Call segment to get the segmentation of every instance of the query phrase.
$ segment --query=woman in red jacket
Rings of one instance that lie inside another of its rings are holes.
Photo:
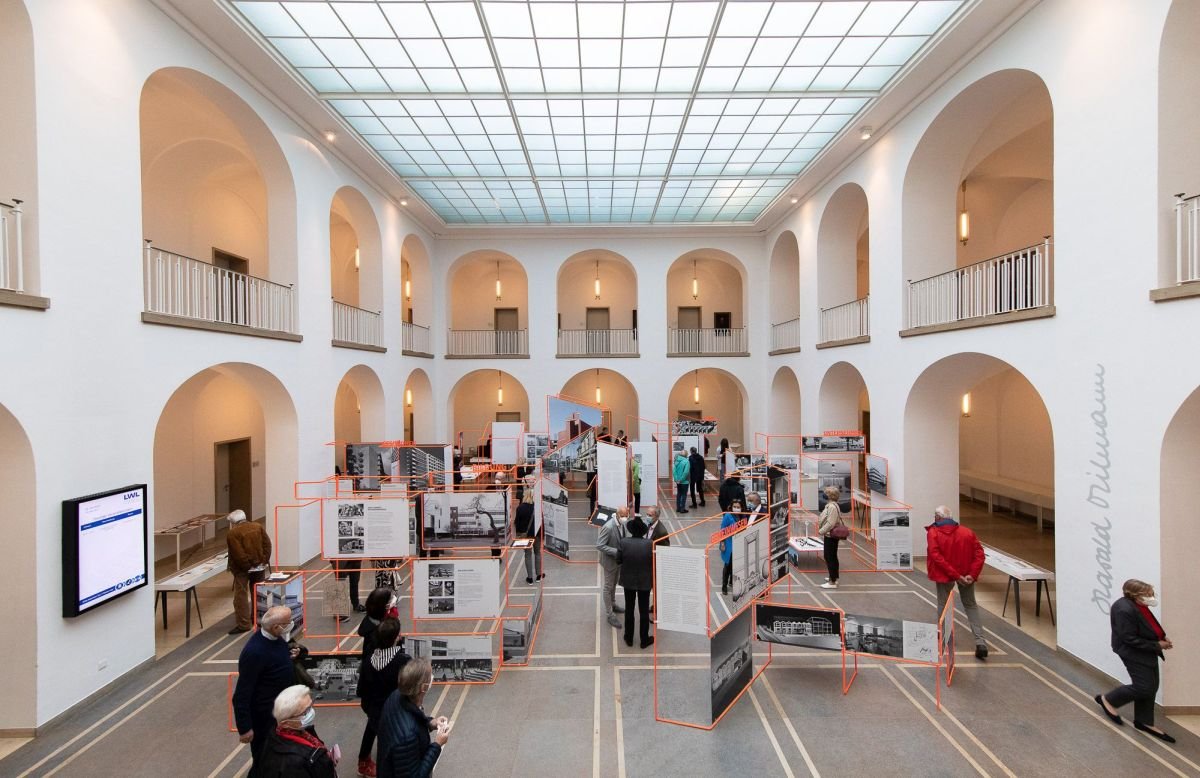
[[[957,583],[959,597],[966,612],[976,644],[975,657],[981,660],[987,659],[988,651],[974,593],[974,584],[981,573],[985,557],[983,547],[974,533],[956,522],[947,506],[943,505],[936,508],[934,522],[927,526],[927,572],[929,579],[935,583],[938,595],[938,615],[944,610],[950,592]]]

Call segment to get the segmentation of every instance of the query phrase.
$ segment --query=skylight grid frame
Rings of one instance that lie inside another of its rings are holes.
[[[217,0],[243,19],[320,98],[330,104],[381,159],[420,196],[416,182],[441,178],[507,182],[514,207],[494,208],[483,198],[431,196],[435,213],[467,222],[515,223],[557,222],[562,209],[548,207],[541,183],[552,166],[562,180],[632,180],[658,188],[651,221],[659,221],[658,209],[668,182],[681,176],[707,181],[760,181],[751,195],[709,195],[688,221],[753,221],[863,111],[961,7],[966,0],[827,0],[806,3],[764,0],[665,0],[661,2],[528,2],[524,0],[353,0]],[[680,99],[687,103],[664,164],[648,127],[635,144],[622,130],[619,114],[603,132],[593,132],[585,116],[580,133],[560,133],[551,121],[547,138],[555,161],[540,153],[536,162],[514,101],[532,98],[594,100]],[[860,98],[853,111],[822,111],[804,132],[785,132],[801,103],[769,132],[761,132],[766,104],[733,132],[717,131],[729,114],[722,112],[700,148],[681,150],[696,99],[796,98]],[[443,126],[409,116],[387,118],[416,132],[380,132],[385,117],[373,110],[370,117],[347,110],[354,102],[424,98],[441,109],[445,100],[503,100],[511,133],[490,130],[483,113],[437,115]],[[519,42],[529,48],[527,63],[535,70],[542,89],[527,93],[507,82],[509,64],[497,49],[497,41]],[[602,62],[616,72],[615,90],[592,91],[586,79],[589,52],[596,41],[616,45],[616,59]],[[648,198],[643,194],[628,208],[610,185],[607,198],[587,198],[587,219],[609,223],[619,214],[636,221]],[[690,90],[664,84],[664,73],[694,69]],[[679,41],[692,47],[704,43],[701,61],[671,59]],[[788,67],[807,68],[813,77],[801,87],[783,81]],[[625,81],[626,71],[654,79],[635,92]],[[550,89],[563,75],[580,78],[565,91]],[[821,56],[795,59],[803,46],[815,47]],[[525,19],[492,31],[494,19]],[[581,208],[566,209],[566,221],[577,222]],[[673,206],[664,210],[692,212],[692,207]],[[534,194],[540,205],[540,215],[530,207]],[[710,57],[720,43],[720,58]]]

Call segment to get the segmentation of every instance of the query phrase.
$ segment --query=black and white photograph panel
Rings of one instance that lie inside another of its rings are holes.
[[[786,645],[839,651],[842,647],[841,630],[841,614],[837,611],[807,608],[796,606],[759,603],[755,605],[756,638],[762,641]]]
[[[904,629],[902,620],[879,617],[845,614],[845,641],[847,650],[865,654],[902,658],[904,654]]]
[[[751,609],[746,609],[711,638],[710,649],[711,712],[714,720],[724,712],[737,696],[749,683],[753,674],[751,635]]]

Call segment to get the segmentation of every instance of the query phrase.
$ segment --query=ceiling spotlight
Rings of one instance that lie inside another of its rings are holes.
[[[794,205],[799,203],[799,198],[794,196],[790,198],[790,202]]]
[[[408,200],[404,198],[403,197],[400,201],[400,205],[406,207],[408,204]]]
[[[869,126],[864,126],[859,130],[860,138],[862,141],[868,140],[872,137],[873,133],[873,128]]]
[[[337,137],[336,133],[332,131],[324,131],[324,137],[327,142],[332,142],[336,141]]]

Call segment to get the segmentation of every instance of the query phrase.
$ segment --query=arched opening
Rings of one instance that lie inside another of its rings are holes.
[[[435,426],[432,385],[428,376],[423,369],[415,369],[410,374],[405,384],[404,401],[404,439],[411,442],[426,443],[435,442]]]
[[[572,255],[560,267],[557,278],[558,332],[558,356],[604,355],[634,355],[638,354],[637,331],[637,317],[638,299],[636,270],[626,258],[613,252],[601,249],[591,249]]]
[[[453,432],[456,444],[461,432],[464,456],[469,457],[471,448],[477,445],[480,438],[492,422],[523,422],[529,426],[529,398],[522,383],[509,373],[498,370],[477,370],[464,375],[454,386],[449,395],[449,427]]]
[[[428,331],[434,305],[432,298],[432,282],[429,252],[421,238],[413,233],[404,238],[401,249],[402,318],[404,323]],[[430,353],[426,333],[426,341],[422,344],[405,342],[405,349]],[[414,348],[423,344],[425,348]]]
[[[1195,75],[1200,72],[1200,49],[1195,45],[1200,33],[1200,4],[1177,0],[1171,6],[1165,23],[1159,57],[1159,145],[1159,240],[1158,287],[1168,287],[1200,279],[1200,257],[1194,232],[1198,223],[1189,215],[1200,210],[1200,149],[1196,144],[1194,128],[1200,124],[1200,88]],[[1177,229],[1182,229],[1182,241],[1177,238]],[[1179,194],[1185,196],[1182,202],[1176,201]]]
[[[701,368],[686,372],[675,382],[668,396],[667,419],[673,421],[682,418],[708,418],[717,420],[717,431],[708,437],[710,456],[715,457],[716,446],[722,438],[727,438],[735,450],[750,450],[753,446],[753,439],[747,437],[749,427],[747,416],[748,407],[745,389],[740,380],[727,371],[714,368]]]
[[[799,254],[798,242],[793,232],[784,230],[776,240],[771,254],[769,275],[770,283],[770,307],[772,327],[771,342],[771,352],[777,352],[798,349],[800,345],[800,307]]]
[[[1200,584],[1200,579],[1192,550],[1200,540],[1200,522],[1195,521],[1195,507],[1200,496],[1200,479],[1195,478],[1200,466],[1200,390],[1196,390],[1180,406],[1167,428],[1162,445],[1160,467],[1160,527],[1162,616],[1164,624],[1170,624],[1176,647],[1171,653],[1171,661],[1163,664],[1163,705],[1171,707],[1195,706],[1200,703],[1200,631],[1194,616],[1194,594]],[[1117,584],[1126,578],[1147,576],[1116,574]]]
[[[20,204],[7,199],[0,199],[0,221],[7,229],[6,240],[0,241],[0,290],[35,295],[40,291],[40,274],[37,259],[38,236],[37,221],[38,208],[34,60],[33,35],[29,17],[21,0],[0,0],[0,72],[5,75],[0,81],[0,103],[5,107],[0,116],[0,180],[4,185],[3,198],[12,197],[21,200]],[[16,239],[19,223],[22,239],[19,251]]]
[[[277,536],[273,519],[275,506],[293,503],[293,487],[298,475],[298,438],[296,409],[289,394],[277,377],[259,367],[242,363],[227,363],[202,370],[181,384],[168,399],[157,421],[154,443],[154,482],[151,488],[155,529],[162,529],[201,515],[221,515],[240,508],[252,519],[264,521],[283,564],[298,564],[311,558],[318,551],[316,521],[308,516],[280,523]],[[204,613],[229,613],[228,581],[214,580],[215,591],[202,591]],[[167,571],[174,569],[174,544],[155,548],[155,560],[169,560]],[[219,549],[223,535],[213,538]]]
[[[297,332],[292,284],[297,283],[295,189],[287,163],[273,135],[255,112],[230,90],[196,71],[169,67],[153,73],[143,87],[140,109],[143,235],[150,243],[144,256],[148,312],[187,320],[196,319],[276,331]]]
[[[511,256],[498,251],[482,250],[468,253],[455,261],[449,273],[448,302],[450,313],[450,328],[447,354],[451,356],[508,356],[528,354],[528,281],[523,265]]]
[[[744,295],[745,270],[740,261],[728,252],[705,248],[687,252],[673,262],[667,273],[667,302],[669,322],[668,355],[724,355],[749,353],[746,324],[747,312]]]
[[[330,209],[330,249],[331,293],[335,301],[377,313],[382,308],[382,263],[379,227],[370,203],[359,191],[351,187],[342,187],[334,195]]]
[[[914,549],[921,555],[926,544],[922,528],[939,504],[958,507],[960,520],[976,532],[981,541],[1041,567],[1055,570],[1053,531],[1039,531],[1038,511],[1048,520],[1054,508],[1054,443],[1050,419],[1042,397],[1025,376],[1005,361],[976,352],[947,356],[925,369],[913,384],[906,403],[904,421],[903,499],[914,507]],[[977,593],[982,606],[1000,608],[1008,577],[987,570]],[[1044,613],[1039,628],[1050,629],[1049,613]]]
[[[12,669],[12,677],[0,697],[0,729],[31,730],[37,726],[37,615],[36,530],[37,526],[36,483],[33,449],[22,426],[6,408],[0,405],[0,513],[8,556],[0,572],[0,583],[7,593],[0,608],[0,617],[9,627],[0,633],[0,652]]]
[[[639,402],[636,388],[625,376],[613,370],[600,368],[580,371],[562,386],[561,395],[576,398],[585,402],[598,404],[608,408],[608,416],[603,425],[608,427],[611,435],[615,436],[622,430],[632,439],[637,439],[639,433],[636,420],[639,415]]]
[[[869,207],[865,191],[857,183],[846,183],[836,190],[828,202],[821,219],[818,235],[818,295],[821,312],[820,342],[833,342],[869,336]]]
[[[819,422],[822,430],[806,430],[805,434],[817,434],[827,430],[861,430],[867,437],[867,450],[870,450],[870,405],[869,394],[865,381],[857,368],[846,362],[837,362],[828,369],[821,383],[819,398]]]
[[[386,409],[383,385],[375,371],[364,365],[357,365],[349,370],[338,384],[334,401],[334,439],[340,443],[350,443],[385,440],[389,438],[386,427]],[[341,453],[344,447],[335,447],[336,461],[340,462]]]
[[[776,372],[771,384],[769,408],[769,430],[772,435],[787,435],[798,436],[803,433],[801,425],[801,393],[797,376],[791,367],[781,367]],[[770,454],[799,454],[799,440],[795,438],[781,438],[771,443]]]
[[[951,101],[932,122],[916,148],[905,175],[903,201],[903,278],[907,280],[908,327],[917,327],[1046,308],[1054,303],[1049,237],[1053,232],[1053,110],[1047,86],[1037,75],[1025,70],[1004,70],[977,80]]]

